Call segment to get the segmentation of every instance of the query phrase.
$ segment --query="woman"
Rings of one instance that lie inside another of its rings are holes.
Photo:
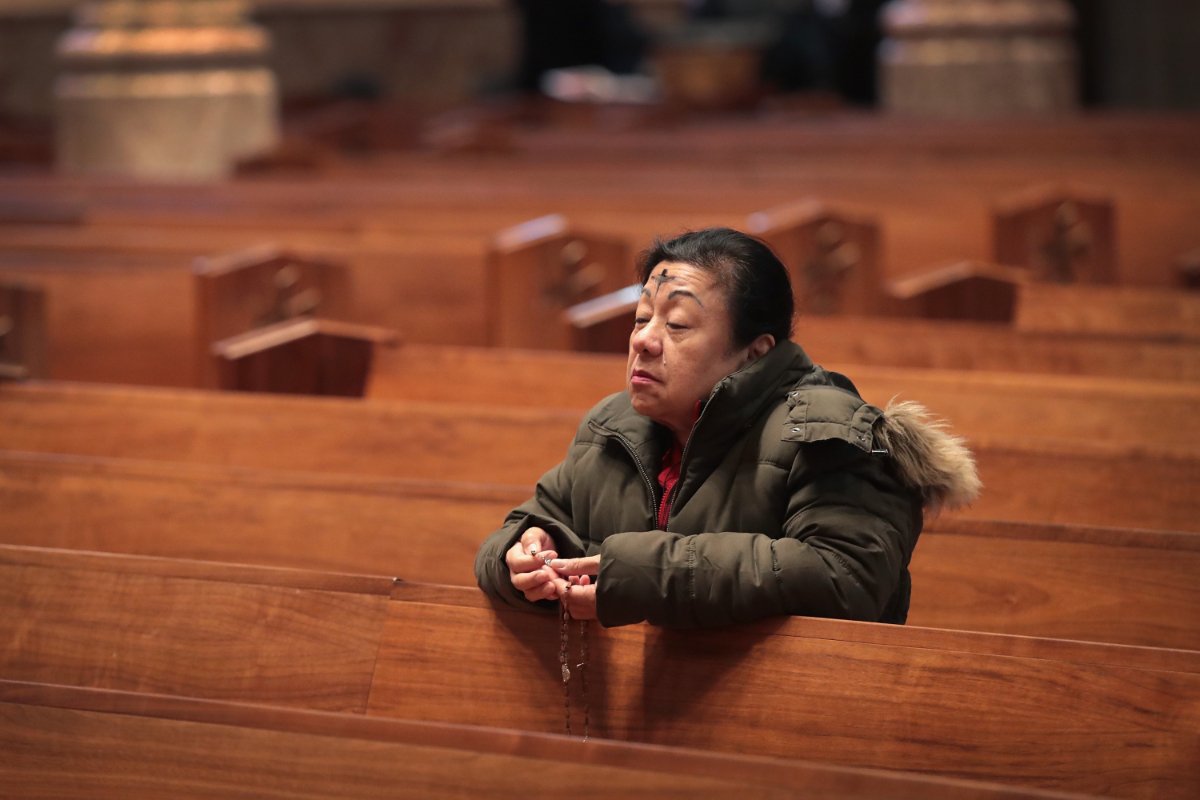
[[[582,421],[566,459],[541,478],[531,499],[510,513],[503,526],[483,543],[476,558],[476,577],[484,592],[518,607],[566,605],[571,616],[613,626],[644,621],[671,627],[714,626],[778,615],[810,615],[902,623],[906,618],[911,584],[907,566],[923,523],[923,507],[968,503],[980,488],[971,457],[959,441],[924,421],[921,407],[902,403],[883,412],[861,400],[849,379],[816,366],[790,338],[793,302],[788,272],[764,243],[731,229],[707,229],[655,244],[640,264],[642,290],[629,347],[626,391],[602,400]]]

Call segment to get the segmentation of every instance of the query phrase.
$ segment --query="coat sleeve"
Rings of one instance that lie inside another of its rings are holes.
[[[554,539],[557,553],[566,559],[585,555],[583,544],[574,531],[571,503],[574,464],[573,453],[569,453],[567,458],[544,475],[538,482],[533,496],[508,514],[501,528],[490,534],[477,551],[474,567],[478,585],[488,595],[512,606],[527,609],[538,607],[555,608],[557,603],[546,601],[536,604],[528,601],[512,585],[504,555],[530,527],[542,527]]]
[[[717,531],[688,535],[657,531],[614,534],[603,542],[597,606],[600,623],[609,626],[645,621],[669,627],[710,627],[781,615],[801,615],[879,621],[903,578],[921,523],[919,498],[899,481],[884,454],[868,453],[842,440],[804,444],[787,478],[788,496],[785,523],[778,539],[764,534]]]

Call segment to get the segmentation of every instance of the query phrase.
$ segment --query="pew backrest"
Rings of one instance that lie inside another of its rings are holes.
[[[0,747],[7,755],[0,765],[0,794],[18,798],[36,792],[62,798],[153,796],[204,798],[242,794],[251,786],[255,794],[283,798],[426,798],[528,797],[530,775],[547,775],[571,764],[574,797],[606,798],[617,792],[636,795],[743,798],[748,791],[765,798],[787,797],[916,800],[923,798],[968,798],[972,800],[1063,797],[1058,794],[939,778],[725,754],[612,741],[590,741],[514,730],[384,719],[169,696],[0,680]]]
[[[309,475],[184,464],[171,465],[0,452],[0,543],[351,573],[382,571],[408,580],[473,587],[473,561],[479,544],[529,492],[528,488]],[[949,515],[928,521],[911,563],[913,594],[909,622],[921,626],[1200,650],[1200,534],[1173,532],[971,520]]]
[[[10,450],[104,456],[369,476],[533,485],[546,470],[561,460],[579,424],[578,412],[403,403],[367,405],[352,400],[31,384],[0,387],[0,434]],[[986,490],[966,514],[981,518],[1193,530],[1200,515],[1200,474],[1195,453],[1185,444],[1143,447],[1107,443],[978,436],[970,439]]]

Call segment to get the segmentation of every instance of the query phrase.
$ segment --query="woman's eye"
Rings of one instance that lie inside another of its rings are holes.
[[[635,318],[634,322],[635,326],[640,326],[644,325],[648,322],[648,318],[640,316]]]
[[[668,329],[677,331],[681,330],[685,330],[690,326],[680,323],[669,322],[665,324]]]

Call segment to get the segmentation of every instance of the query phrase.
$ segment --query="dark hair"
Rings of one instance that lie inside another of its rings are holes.
[[[658,238],[642,256],[638,270],[639,282],[645,284],[656,265],[663,262],[679,262],[702,269],[712,275],[715,283],[726,292],[733,331],[733,347],[745,347],[761,334],[771,334],[778,343],[791,338],[794,304],[789,272],[770,248],[760,240],[730,228],[709,228],[685,233],[664,242]]]

